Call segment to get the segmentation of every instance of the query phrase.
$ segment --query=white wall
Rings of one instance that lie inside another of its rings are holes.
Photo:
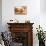
[[[45,22],[46,18],[46,0],[40,0],[40,23],[44,30],[45,32],[46,30],[46,20]]]
[[[0,0],[0,31],[2,31],[2,0]]]
[[[46,0],[40,0],[40,6],[41,12],[45,14],[46,12]]]

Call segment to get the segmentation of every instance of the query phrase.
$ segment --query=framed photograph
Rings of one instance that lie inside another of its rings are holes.
[[[15,7],[14,12],[15,10],[15,14],[20,15],[26,15],[27,13],[27,7],[25,6],[21,6],[19,7]]]

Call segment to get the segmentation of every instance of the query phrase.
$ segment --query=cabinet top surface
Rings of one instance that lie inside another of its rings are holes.
[[[9,25],[20,24],[18,25],[25,24],[29,24],[33,25],[35,23],[6,23]]]

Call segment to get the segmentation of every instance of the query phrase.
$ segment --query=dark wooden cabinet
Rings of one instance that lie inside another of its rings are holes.
[[[12,40],[19,43],[23,43],[23,45],[21,46],[33,46],[33,29],[32,31],[33,26],[32,28],[33,23],[6,23],[9,25],[8,29],[9,27],[9,31],[11,31],[13,39],[15,40]]]

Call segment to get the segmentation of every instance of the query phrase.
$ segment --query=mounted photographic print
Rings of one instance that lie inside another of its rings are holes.
[[[15,7],[15,14],[20,15],[26,15],[27,13],[27,7],[25,6],[21,6],[19,7]]]

